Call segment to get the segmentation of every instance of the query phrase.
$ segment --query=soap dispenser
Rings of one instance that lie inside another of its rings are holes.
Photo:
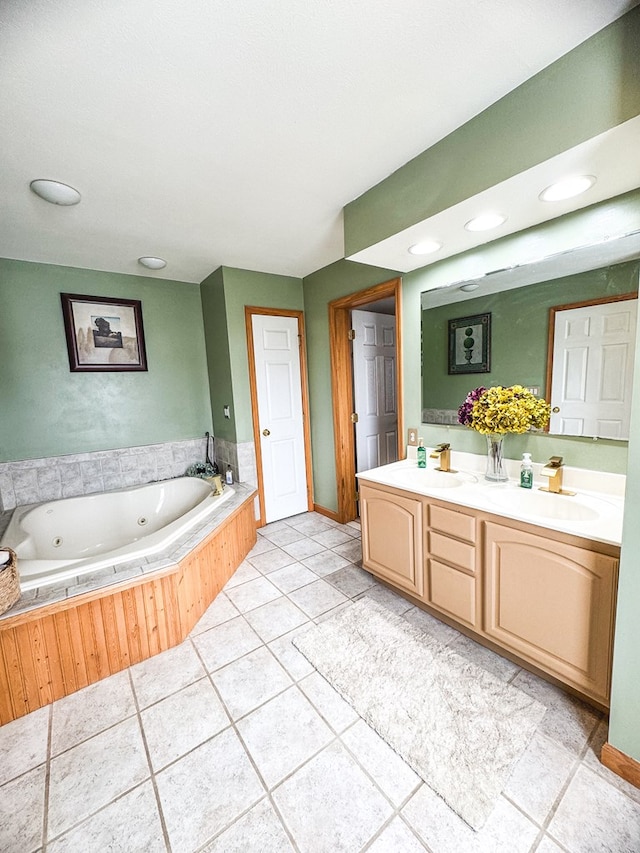
[[[520,471],[520,485],[522,488],[531,489],[533,485],[533,467],[531,459],[531,454],[525,452],[522,459]]]
[[[426,468],[426,449],[424,446],[423,438],[418,438],[417,457],[417,462],[418,468]]]

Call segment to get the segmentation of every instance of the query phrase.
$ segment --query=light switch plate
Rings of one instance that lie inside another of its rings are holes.
[[[417,446],[418,442],[418,432],[417,428],[408,428],[408,435],[407,444],[410,446]]]

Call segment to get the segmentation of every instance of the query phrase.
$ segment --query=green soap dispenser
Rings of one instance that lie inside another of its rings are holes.
[[[532,489],[533,483],[533,468],[530,453],[523,453],[523,455],[520,472],[520,487],[528,489]]]
[[[418,438],[417,457],[417,464],[419,468],[426,468],[426,448],[424,447],[423,438]]]

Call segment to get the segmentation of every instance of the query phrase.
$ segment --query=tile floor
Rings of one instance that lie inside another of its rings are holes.
[[[72,853],[157,851],[227,853],[339,853],[416,853],[427,850],[433,853],[583,853],[599,851],[640,852],[640,793],[600,765],[597,756],[606,736],[606,723],[597,712],[445,626],[382,586],[360,568],[359,525],[341,526],[311,512],[262,528],[257,545],[182,645],[0,728],[0,850],[4,853]],[[356,714],[292,646],[291,636],[365,594],[542,701],[549,709],[484,828],[472,832]]]

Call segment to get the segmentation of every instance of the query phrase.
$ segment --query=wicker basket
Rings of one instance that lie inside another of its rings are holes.
[[[12,549],[2,547],[0,550],[9,553],[9,561],[0,566],[0,615],[16,603],[20,596],[20,588],[16,554]]]

